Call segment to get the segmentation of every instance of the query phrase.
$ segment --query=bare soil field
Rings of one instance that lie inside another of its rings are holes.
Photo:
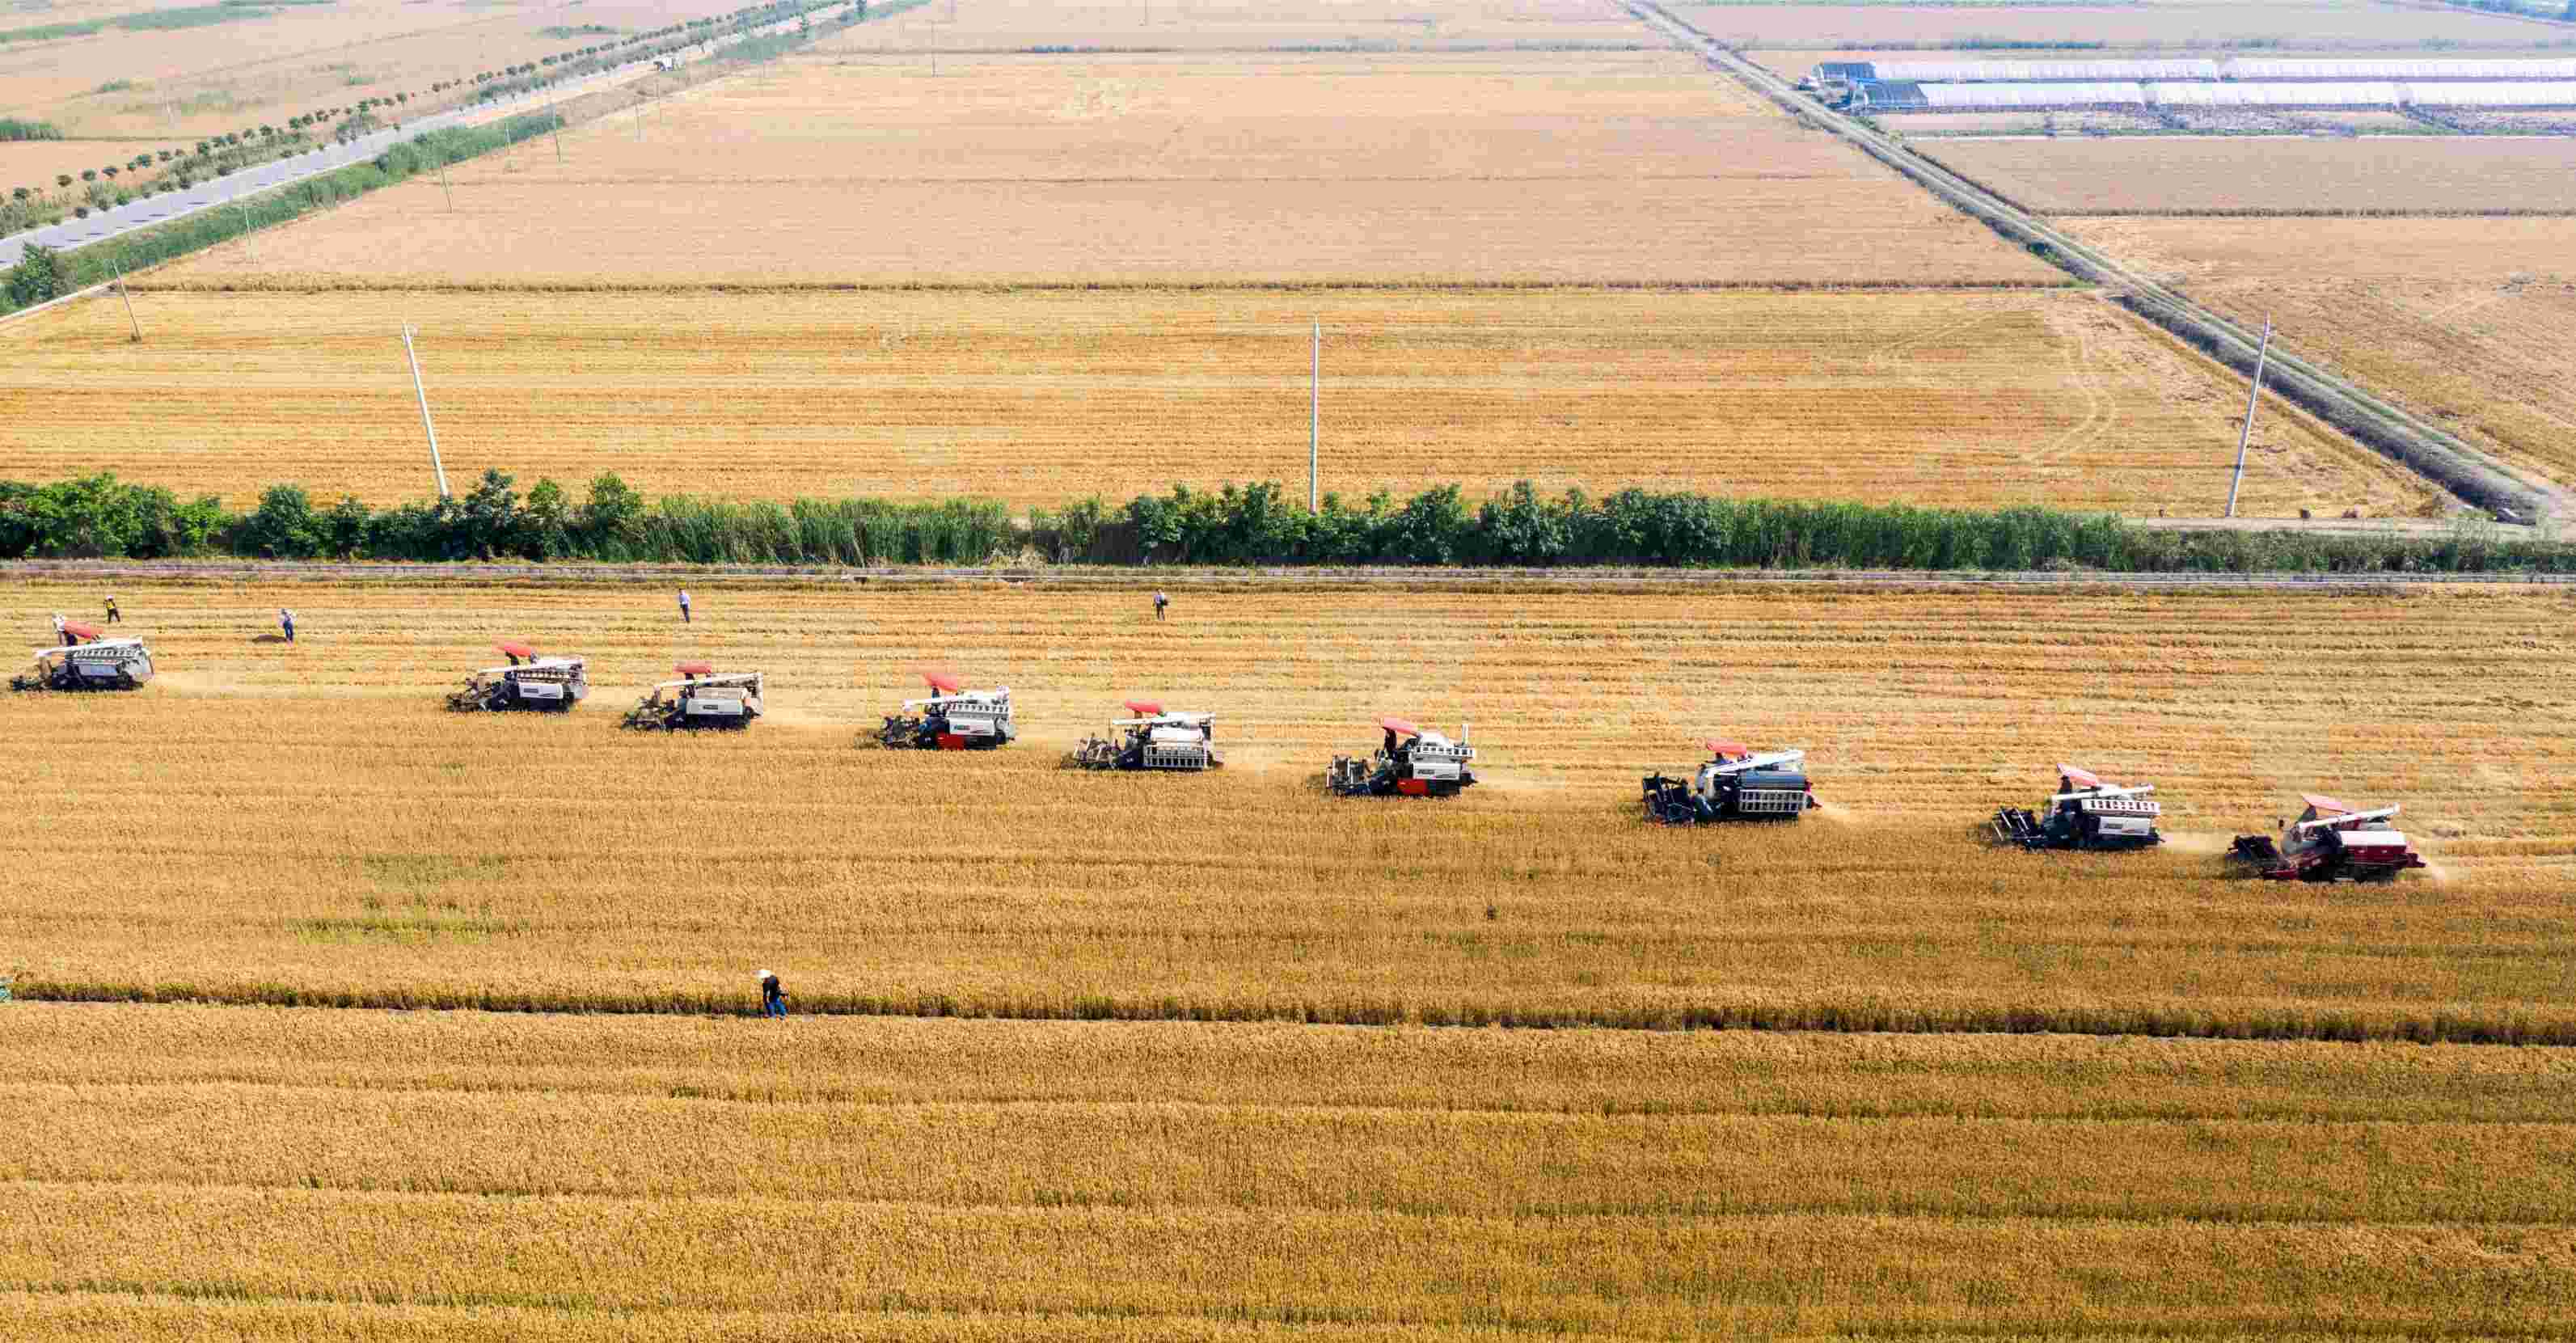
[[[1642,486],[1798,497],[2212,512],[2223,498],[2244,394],[2229,378],[2093,296],[2058,292],[1391,292],[414,293],[139,293],[148,341],[129,345],[122,308],[94,303],[0,329],[0,424],[0,456],[0,478],[46,480],[99,471],[243,502],[280,480],[383,504],[422,497],[429,481],[399,327],[415,323],[450,476],[463,482],[488,466],[574,485],[612,469],[643,491],[737,497],[986,495],[1025,505],[1305,475],[1311,322],[1325,325],[1324,485],[1350,499],[1458,482],[1476,496],[1526,477],[1546,489]],[[2245,491],[2248,514],[2411,514],[2432,501],[2425,484],[2284,410],[2266,410]]]
[[[1800,130],[1669,52],[1515,57],[1306,57],[1241,72],[1183,61],[988,58],[927,69],[873,59],[809,60],[723,83],[646,119],[596,123],[565,139],[564,162],[536,143],[462,175],[453,212],[428,178],[265,236],[267,265],[210,254],[167,272],[178,284],[296,287],[354,282],[476,286],[686,283],[1315,283],[1440,281],[1906,283],[2055,281],[2059,275],[1819,132]]]
[[[776,969],[812,1011],[1651,1024],[1747,1017],[1993,1030],[2007,1016],[2132,1032],[2150,1021],[2266,1033],[2403,1032],[2407,1022],[2566,1023],[2576,839],[2576,592],[2515,586],[2408,592],[1477,593],[1246,589],[1187,592],[1161,624],[1134,590],[694,584],[696,623],[682,625],[665,590],[472,584],[120,586],[127,630],[151,638],[162,671],[139,695],[0,700],[1,779],[23,819],[0,836],[0,937],[23,991],[386,1005],[738,1011],[754,968]],[[2236,829],[2267,829],[2304,788],[2393,803],[2440,872],[2359,891],[2232,878],[2219,853]],[[1689,764],[1706,732],[1803,749],[1826,810],[1786,829],[1669,833],[1638,818],[1638,776]],[[2067,757],[2158,786],[2170,848],[2121,856],[1997,854],[1974,836],[1996,806],[2043,796]],[[1472,731],[1484,784],[1447,803],[1352,802],[1316,786],[1332,753],[1370,746],[1385,711]],[[1022,741],[975,756],[858,747],[931,661],[1013,688]],[[1227,769],[1198,777],[1098,775],[1061,769],[1061,754],[1137,694],[1215,711]],[[617,713],[683,657],[768,673],[770,717],[739,734],[674,738],[620,732]],[[451,716],[441,694],[504,637],[589,656],[593,701],[563,717]],[[95,584],[28,583],[0,595],[0,628],[37,637],[52,611],[95,612]],[[280,605],[298,611],[298,643],[269,640]],[[62,901],[111,855],[119,878]]]
[[[2477,444],[2562,484],[2576,483],[2576,389],[2565,375],[2576,349],[2576,219],[2243,220],[2097,219],[2076,222],[2078,234],[2131,262],[2142,265],[2239,321],[2259,323],[2269,312],[2295,346]]]
[[[1883,117],[1878,122],[1883,128],[1901,135],[2036,135],[2131,134],[2164,129],[2161,124],[2148,114],[2111,111],[2071,112],[1934,113]]]
[[[88,36],[0,46],[0,105],[14,115],[53,122],[70,135],[88,137],[166,136],[182,144],[209,133],[231,131],[396,91],[425,94],[431,84],[587,45],[596,37],[545,35],[543,28],[598,25],[630,32],[727,12],[739,5],[716,0],[645,4],[637,0],[594,0],[574,8],[558,4],[496,9],[477,0],[340,0],[330,5],[290,5],[216,25],[139,31],[113,28]],[[100,16],[49,10],[25,16],[31,24]]]
[[[2026,1337],[2256,1320],[2269,1333],[2549,1328],[2553,1305],[2527,1289],[2570,1214],[2562,1050],[2011,1036],[1937,1039],[1149,1024],[632,1018],[19,1004],[6,1008],[0,1111],[16,1140],[0,1153],[13,1337],[30,1342],[286,1337],[368,1340],[1109,1339],[1278,1337],[1283,1319],[1328,1338],[1676,1337],[2013,1326]],[[238,1137],[216,1145],[172,1116],[213,1113]]]
[[[2033,210],[2070,215],[2111,213],[2186,214],[2281,211],[2424,212],[2497,210],[2576,213],[2576,143],[2550,139],[2400,138],[2278,140],[2225,138],[2099,141],[1946,142],[1926,148],[1930,156]]]
[[[1064,0],[978,0],[974,3],[935,3],[832,37],[817,46],[823,53],[1081,51],[1417,51],[1511,49],[1558,51],[1664,47],[1613,0],[1336,0],[1288,7],[1262,0],[1163,0],[1159,3],[1069,3]]]
[[[2326,54],[2385,50],[2524,51],[2565,40],[2567,29],[2439,6],[2337,2],[2199,0],[2195,2],[2109,5],[1706,4],[1677,6],[1675,12],[1711,37],[1745,51],[1748,58],[1794,78],[1822,60],[1898,59],[1931,51],[1972,59],[2081,59],[2094,52],[2163,51],[2214,56],[2310,51]],[[2036,44],[2041,50],[1998,48],[1999,43]]]
[[[58,174],[77,176],[85,170],[96,170],[114,163],[121,171],[135,155],[161,149],[187,149],[187,142],[164,140],[67,140],[10,142],[0,143],[0,195],[19,185],[49,193],[56,191],[55,179]]]

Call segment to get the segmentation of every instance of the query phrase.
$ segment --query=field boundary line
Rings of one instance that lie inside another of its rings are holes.
[[[2422,587],[2576,587],[2576,574],[2203,572],[2131,573],[2064,571],[1916,571],[1912,570],[1278,566],[822,566],[755,564],[348,562],[268,560],[158,561],[153,560],[0,560],[0,577],[19,581],[124,579],[241,582],[591,584],[658,584],[680,579],[755,579],[907,586],[970,583],[1106,588],[1315,586],[1496,591],[1775,587],[2040,588],[2380,590]]]
[[[1913,279],[1826,281],[1719,279],[1603,280],[1581,281],[1538,279],[1380,281],[1363,280],[1176,282],[1136,281],[927,282],[787,281],[768,283],[544,283],[453,283],[345,282],[238,285],[228,283],[139,286],[137,292],[172,294],[488,293],[497,294],[703,294],[900,293],[1000,295],[1022,293],[1278,293],[1685,292],[1722,290],[1776,293],[1922,293],[2057,292],[2091,287],[2071,277],[2061,280],[2010,280],[1927,282]]]
[[[1801,95],[1785,81],[1670,13],[1656,0],[1619,0],[1630,13],[1779,107],[1799,123],[1825,130],[2013,242],[2077,277],[2110,288],[2113,303],[2173,334],[2250,379],[2257,357],[2257,341],[2241,327],[1953,171],[1937,160]],[[2310,411],[2355,440],[2428,478],[2455,496],[2516,521],[2544,522],[2576,501],[2556,487],[2528,478],[2513,467],[2351,382],[2272,343],[2269,360],[2272,391]]]

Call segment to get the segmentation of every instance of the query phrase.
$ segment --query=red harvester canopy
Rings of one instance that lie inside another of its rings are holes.
[[[1749,746],[1740,742],[1726,739],[1709,738],[1701,740],[1700,745],[1721,758],[1739,758],[1749,756],[1751,752]]]
[[[1377,721],[1382,728],[1406,735],[1419,735],[1420,730],[1412,723],[1402,718],[1391,716],[1382,716]]]
[[[935,690],[943,694],[956,694],[961,690],[962,680],[952,673],[940,672],[924,672],[924,681]]]
[[[80,622],[66,622],[65,630],[77,640],[86,641],[95,641],[102,637],[104,632],[100,627]]]
[[[2058,768],[2065,779],[2070,783],[2078,787],[2097,788],[2103,786],[2100,777],[2083,768],[2061,763]]]
[[[675,672],[684,677],[704,676],[711,675],[713,671],[713,664],[703,661],[682,662],[675,666]]]
[[[1160,701],[1128,700],[1123,702],[1123,706],[1132,714],[1139,716],[1160,715],[1164,710]]]
[[[2305,804],[2318,812],[2322,816],[2350,814],[2355,809],[2333,798],[2321,795],[2306,794],[2301,797]]]
[[[496,650],[510,656],[526,659],[537,657],[537,652],[535,648],[525,643],[504,641],[495,645]]]

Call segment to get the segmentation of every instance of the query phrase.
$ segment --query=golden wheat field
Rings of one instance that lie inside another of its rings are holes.
[[[284,288],[396,283],[426,287],[984,283],[1000,284],[1513,282],[2056,283],[2060,274],[1818,132],[1799,129],[1671,52],[1145,57],[979,56],[927,66],[897,57],[797,58],[565,136],[561,163],[549,144],[482,161],[445,190],[428,178],[264,234],[259,255],[207,253],[166,270],[169,282],[197,286]]]
[[[46,480],[99,471],[244,503],[279,481],[390,504],[432,491],[399,326],[414,323],[451,481],[493,467],[574,487],[612,469],[642,491],[750,498],[982,495],[1052,507],[1080,498],[1305,476],[1313,325],[1325,327],[1322,484],[1349,499],[1457,482],[1478,498],[1524,477],[1547,489],[1640,487],[1961,505],[2035,502],[2143,513],[2210,514],[2224,501],[2244,394],[2199,358],[2089,295],[2056,291],[1895,293],[1350,291],[1296,294],[1237,292],[650,293],[142,292],[135,300],[150,339],[129,345],[122,308],[89,304],[0,329],[0,478]],[[2282,408],[2263,415],[2242,506],[2249,515],[2414,513],[2432,498],[2424,483]]]
[[[1953,51],[1971,59],[2012,58],[2015,44],[2080,51],[2186,49],[2224,54],[2239,49],[2267,55],[2278,49],[2348,52],[2383,50],[2529,49],[2544,46],[2562,34],[2552,27],[2491,14],[2363,0],[2181,0],[2175,3],[1907,4],[1896,3],[1804,4],[1743,0],[1671,6],[1684,21],[1776,70],[1791,68],[1802,74],[1818,60],[1846,59],[1837,52],[1883,50],[1891,54]]]
[[[1095,3],[1042,0],[936,0],[823,40],[816,48],[826,53],[940,49],[953,52],[1030,51],[1307,51],[1332,48],[1403,52],[1471,49],[1592,50],[1658,46],[1614,0],[1342,0],[1285,7],[1259,0],[1105,0]]]
[[[2564,374],[2576,354],[2576,277],[2567,262],[2576,244],[2576,219],[2220,220],[2092,219],[2075,222],[2078,234],[2244,323],[2272,318],[2299,349],[2525,469],[2564,484],[2576,482],[2576,391]]]
[[[849,1020],[728,1021],[9,1004],[5,1013],[0,1280],[16,1338],[1162,1338],[1597,1335],[1639,1338],[2011,1328],[2029,1336],[2143,1331],[2548,1333],[2566,1307],[2568,1065],[2556,1051],[2017,1037],[1925,1038]]]
[[[1152,622],[1141,590],[837,584],[695,587],[698,621],[682,627],[666,592],[632,587],[127,585],[116,594],[164,669],[139,696],[0,703],[20,824],[1,842],[0,932],[27,992],[301,1002],[635,1009],[731,1005],[754,968],[778,969],[819,1009],[896,1013],[1670,1024],[1705,1021],[1990,1028],[2008,1021],[2222,1033],[2503,1034],[2567,1027],[2569,875],[2576,872],[2568,591],[2519,587],[2369,594],[1680,591],[1675,593],[1183,590],[1170,624]],[[2269,830],[2304,788],[2399,804],[2440,873],[2368,892],[2232,880],[2218,853],[2237,828]],[[1638,776],[1688,765],[1706,731],[1805,749],[1827,811],[1792,829],[1710,834],[1648,831],[1637,818]],[[2064,758],[2159,786],[2174,843],[2148,855],[2042,858],[1988,852],[1973,835],[1998,804],[2028,805]],[[1370,805],[1324,796],[1315,779],[1334,752],[1368,747],[1383,711],[1471,729],[1489,781],[1452,805]],[[1016,688],[1022,744],[971,758],[856,747],[928,662]],[[1202,777],[1097,776],[1058,768],[1075,741],[1135,694],[1217,711],[1228,770]],[[770,674],[770,717],[738,736],[637,737],[614,725],[639,689],[691,655]],[[508,637],[590,657],[594,702],[569,718],[449,717],[440,693]],[[41,632],[52,610],[93,611],[96,588],[21,583],[0,608],[0,627]],[[279,605],[297,609],[300,643],[271,638]]]
[[[2187,215],[2234,211],[2421,213],[2492,211],[2568,212],[2576,208],[2576,149],[2562,138],[2375,137],[2363,139],[2228,138],[2222,137],[2070,141],[1954,141],[1926,148],[1929,156],[2032,210],[2072,215],[2137,213]]]

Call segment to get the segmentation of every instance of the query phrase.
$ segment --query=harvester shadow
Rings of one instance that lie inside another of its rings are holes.
[[[254,644],[284,644],[290,641],[280,634],[271,633],[253,636],[249,641]]]

